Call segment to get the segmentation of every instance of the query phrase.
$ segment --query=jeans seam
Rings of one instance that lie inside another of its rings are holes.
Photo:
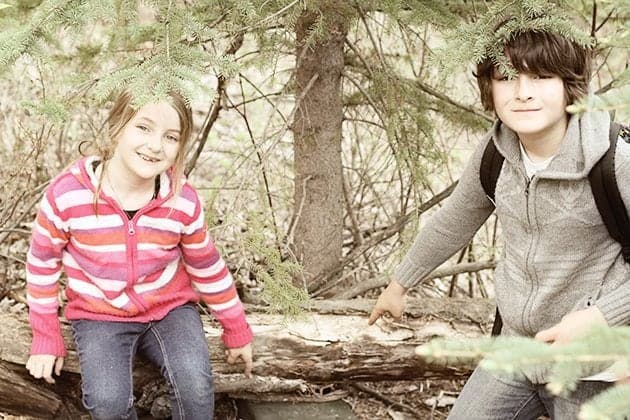
[[[512,418],[513,420],[517,418],[517,417],[527,405],[533,398],[537,397],[537,395],[536,393],[532,393],[518,409],[515,413]]]
[[[164,366],[168,375],[169,382],[170,382],[180,415],[181,418],[185,418],[183,417],[184,411],[183,406],[181,401],[181,397],[173,375],[165,348],[164,343],[158,332],[155,328],[152,328],[151,331],[156,338],[163,356]]]
[[[128,401],[128,406],[127,412],[132,411],[134,408],[133,380],[133,362],[137,349],[137,345],[140,338],[140,334],[136,334],[131,347],[131,350],[129,354],[130,359],[128,364],[129,368],[130,391],[130,395]]]

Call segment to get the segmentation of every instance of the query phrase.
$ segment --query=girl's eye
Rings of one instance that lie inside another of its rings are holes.
[[[180,140],[175,136],[169,135],[166,137],[169,141],[173,142],[177,142]]]
[[[138,125],[137,128],[144,132],[145,132],[149,131],[148,127],[147,127],[143,125]]]

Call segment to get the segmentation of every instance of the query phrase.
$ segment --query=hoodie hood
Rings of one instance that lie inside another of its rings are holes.
[[[81,184],[95,193],[97,192],[99,182],[95,170],[96,163],[101,162],[101,158],[97,156],[89,156],[76,161],[70,168],[70,172]],[[172,194],[172,169],[167,172],[160,175],[158,198],[160,202],[169,199]],[[100,194],[101,198],[109,198],[101,189]]]

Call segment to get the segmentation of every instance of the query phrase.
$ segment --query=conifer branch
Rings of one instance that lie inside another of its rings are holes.
[[[215,95],[205,119],[202,129],[195,142],[197,146],[192,157],[187,163],[185,171],[186,177],[190,174],[194,168],[198,159],[202,152],[209,136],[210,131],[217,119],[221,108],[221,100],[225,92],[227,84],[227,78],[223,75],[218,75],[218,81]],[[233,38],[228,49],[225,51],[224,55],[233,55],[240,49],[243,44],[244,38],[244,34],[240,33]]]

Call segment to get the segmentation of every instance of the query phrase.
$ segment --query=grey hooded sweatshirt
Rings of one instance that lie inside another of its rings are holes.
[[[500,261],[495,272],[496,300],[504,321],[503,334],[510,335],[530,336],[559,322],[566,313],[596,305],[611,326],[628,324],[630,320],[630,266],[624,262],[620,244],[611,238],[596,207],[588,178],[589,171],[608,149],[610,116],[603,112],[592,112],[570,118],[566,133],[558,152],[547,168],[528,179],[521,159],[517,135],[499,121],[484,138],[464,171],[456,188],[440,210],[424,225],[396,272],[396,279],[407,288],[413,286],[468,243],[494,209],[480,184],[479,169],[482,155],[488,141],[494,141],[497,149],[505,158],[495,191],[497,213],[502,230],[503,243]],[[630,180],[630,145],[620,140],[616,153],[615,171],[618,180]],[[630,182],[618,181],[623,200],[630,210]]]

